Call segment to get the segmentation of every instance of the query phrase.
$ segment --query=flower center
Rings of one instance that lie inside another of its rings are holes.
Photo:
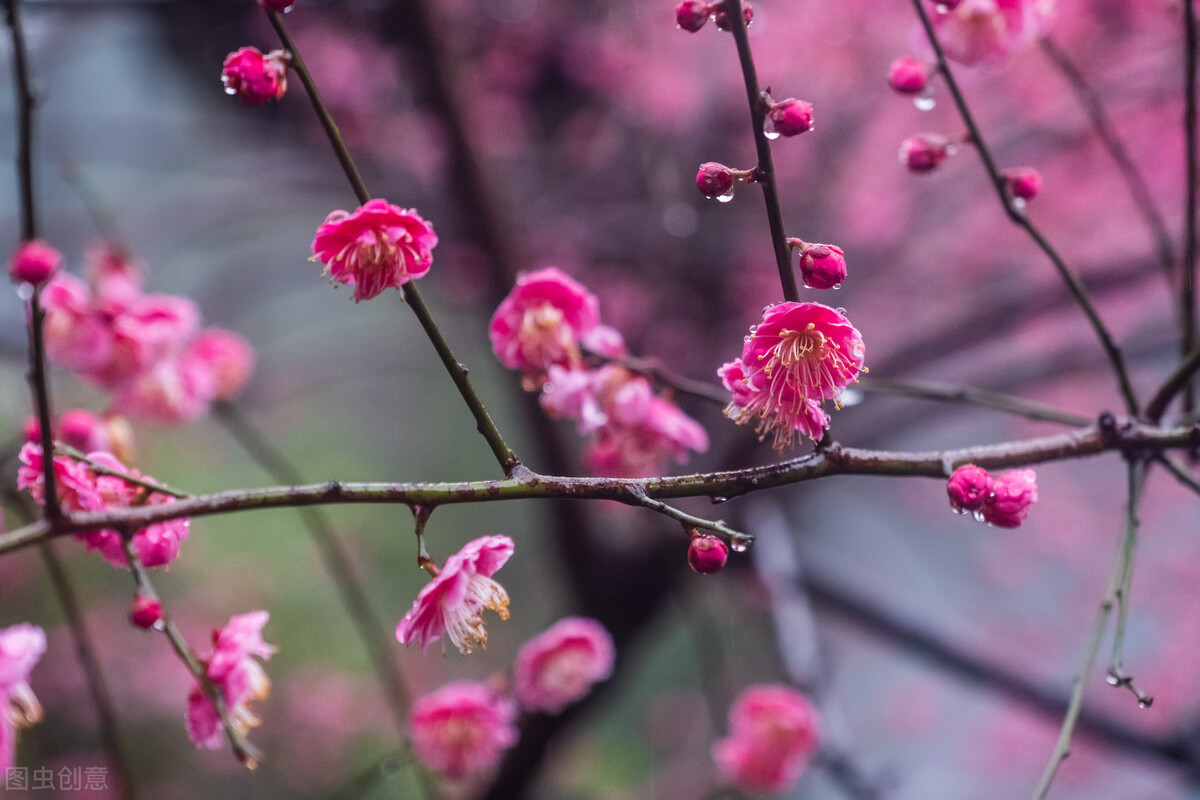
[[[525,310],[520,327],[519,338],[526,357],[530,362],[547,366],[560,361],[572,343],[571,330],[565,322],[563,311],[548,302]]]

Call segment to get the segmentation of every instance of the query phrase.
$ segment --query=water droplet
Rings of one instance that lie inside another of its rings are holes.
[[[843,284],[841,283],[837,283],[833,285],[832,289],[836,291],[840,289],[841,288]]]
[[[752,325],[749,329],[750,334],[752,335],[757,332],[758,326],[758,325]]]
[[[752,340],[750,336],[745,336],[743,339],[744,343],[748,343]]]
[[[951,143],[946,146],[945,150],[947,157],[952,156],[957,153],[959,148],[957,144]]]
[[[722,504],[728,502],[730,498],[722,496],[714,496],[710,498],[713,505],[717,505]]]
[[[974,519],[978,522],[984,522],[985,518],[983,512],[979,510],[977,510],[973,512]]]
[[[774,308],[776,304],[772,303],[764,306],[762,312],[764,315],[773,308]]]
[[[806,282],[802,282],[804,283],[802,284],[804,288],[809,289],[814,288]]]
[[[935,6],[936,12],[940,14],[945,14],[949,12],[950,8],[946,5],[940,3]]]
[[[1119,676],[1112,672],[1108,672],[1106,676],[1106,682],[1111,686],[1116,686],[1120,685],[1121,681]]]
[[[1139,708],[1144,709],[1148,709],[1152,707],[1153,701],[1152,697],[1147,696],[1139,699],[1138,704]]]
[[[237,94],[237,90],[232,86],[226,85],[224,89],[225,94],[232,96]]]
[[[16,290],[18,297],[24,302],[30,301],[34,293],[34,286],[28,282],[24,282],[19,284]]]
[[[746,552],[753,543],[755,537],[749,534],[738,532],[730,535],[730,548],[734,551],[740,553]]]
[[[835,310],[838,314],[844,317],[847,313],[846,309],[843,307],[837,307]]]
[[[925,111],[929,111],[936,107],[936,100],[931,90],[927,88],[913,98],[914,105],[918,110]]]
[[[728,203],[733,199],[734,195],[734,189],[732,186],[726,193],[716,196],[715,198],[718,202],[723,203]]]
[[[1023,211],[1025,208],[1027,203],[1025,199],[1018,197],[1014,197],[1011,201],[1012,207],[1017,211]]]
[[[962,508],[958,508],[952,507],[951,509],[954,514],[960,516],[968,514],[968,509]]]
[[[781,134],[777,131],[773,130],[764,130],[764,135],[766,139],[771,140],[775,140],[779,138]]]

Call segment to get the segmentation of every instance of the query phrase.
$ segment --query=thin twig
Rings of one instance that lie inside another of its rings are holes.
[[[660,501],[647,497],[640,487],[631,487],[630,492],[638,504],[678,521],[685,525],[712,531],[725,537],[734,549],[740,551],[746,550],[754,541],[754,536],[731,528],[722,520],[710,520],[692,515]]]
[[[984,141],[974,117],[956,80],[934,31],[924,0],[912,0],[928,41],[935,53],[938,69],[946,83],[958,112],[969,132],[971,141],[980,157],[1006,214],[1013,223],[1024,230],[1051,261],[1093,328],[1110,362],[1128,413],[1136,416],[1139,405],[1120,350],[1096,309],[1083,283],[1041,232],[1024,214],[1013,205],[1007,191],[1005,181],[990,150]]]
[[[787,244],[770,146],[765,134],[763,126],[766,114],[766,105],[764,95],[760,88],[744,20],[741,0],[724,0],[731,31],[736,43],[738,55],[747,95],[758,161],[754,181],[762,187],[770,233],[784,298],[789,301],[800,301],[799,287],[791,263],[790,249]]]
[[[1111,686],[1127,688],[1135,697],[1140,707],[1147,708],[1153,704],[1153,698],[1145,694],[1135,683],[1132,676],[1126,673],[1124,667],[1124,641],[1137,545],[1137,535],[1139,524],[1136,514],[1147,471],[1145,464],[1131,460],[1128,465],[1128,475],[1130,506],[1129,514],[1133,516],[1133,523],[1127,525],[1120,555],[1121,573],[1115,595],[1117,607],[1117,616],[1108,670],[1107,680]]]
[[[1200,193],[1200,135],[1197,122],[1197,98],[1198,48],[1200,44],[1194,0],[1184,0],[1184,35],[1185,56],[1184,125],[1186,160],[1185,232],[1181,300],[1183,327],[1181,343],[1181,357],[1186,357],[1196,346],[1196,294],[1198,193]],[[1185,413],[1190,413],[1195,407],[1194,385],[1189,382],[1185,395]]]
[[[1164,454],[1158,454],[1154,459],[1161,464],[1183,485],[1191,490],[1200,496],[1200,481],[1197,481],[1190,473],[1187,467],[1176,459],[1169,457]]]
[[[872,376],[861,378],[854,388],[864,392],[914,397],[936,401],[960,403],[992,409],[1035,421],[1053,422],[1073,427],[1086,427],[1094,421],[1090,418],[1057,409],[1053,407],[1007,394],[986,389],[931,381],[886,379]]]
[[[140,487],[156,493],[162,494],[179,499],[190,497],[189,493],[179,490],[157,481],[148,479],[141,476],[135,476],[126,472],[108,467],[94,460],[75,448],[60,442],[55,445],[55,451],[84,464],[94,473],[118,478],[131,485]]]
[[[1174,371],[1156,392],[1146,407],[1145,417],[1149,422],[1156,423],[1160,421],[1167,407],[1177,394],[1189,384],[1190,379],[1200,368],[1200,348],[1196,348],[1184,358]]]
[[[658,499],[707,496],[718,502],[755,491],[840,475],[904,476],[944,479],[948,470],[967,462],[992,470],[1119,452],[1127,456],[1148,456],[1170,449],[1190,449],[1200,443],[1200,427],[1162,429],[1126,418],[1103,417],[1097,424],[1062,434],[961,449],[924,452],[870,450],[831,443],[819,451],[775,464],[736,470],[645,478],[608,478],[542,475],[524,469],[517,478],[445,483],[362,483],[330,481],[318,484],[240,489],[195,496],[165,504],[74,513],[56,522],[41,520],[0,536],[0,555],[54,537],[90,530],[125,527],[136,529],[171,519],[212,515],[246,510],[330,504],[395,504],[431,506],[554,497],[578,500],[612,500],[640,507],[639,494]]]
[[[458,361],[430,313],[414,283],[410,281],[401,286],[404,299],[412,309],[456,387],[475,419],[478,431],[485,439],[506,476],[511,476],[520,463],[514,452],[509,448],[470,382],[465,365]],[[341,166],[360,204],[365,204],[372,198],[341,136],[337,126],[321,98],[314,81],[284,23],[280,12],[269,12],[267,16],[291,58],[290,66],[299,76]]]

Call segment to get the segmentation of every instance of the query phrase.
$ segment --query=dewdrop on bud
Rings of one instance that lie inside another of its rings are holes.
[[[294,4],[295,0],[258,0],[258,4],[267,12],[281,12],[285,13],[291,10]]]
[[[805,101],[792,98],[788,98],[771,106],[764,120],[764,133],[768,138],[773,139],[781,135],[790,137],[809,131],[813,126],[813,108],[811,104]]]
[[[817,244],[806,244],[802,247],[799,265],[805,287],[820,289],[838,289],[847,276],[847,267],[843,250],[835,245]]]
[[[717,199],[722,202],[732,199],[734,188],[735,177],[732,169],[717,162],[707,162],[700,165],[696,178],[696,186],[704,196]]]
[[[9,271],[10,277],[14,283],[38,286],[46,282],[59,270],[62,260],[61,254],[54,248],[42,240],[34,239],[21,244],[11,258]]]
[[[907,139],[902,143],[899,153],[900,163],[913,172],[922,173],[931,172],[941,165],[949,155],[949,140],[944,137],[934,134],[921,134]]]
[[[984,469],[970,463],[957,468],[948,479],[947,490],[951,507],[957,513],[962,514],[979,511],[992,493],[994,480],[991,475]]]
[[[714,6],[715,11],[713,15],[714,22],[719,29],[725,31],[732,31],[732,26],[725,4],[721,4]],[[748,26],[752,22],[754,15],[753,9],[749,3],[744,1],[741,4],[744,24]]]
[[[1004,170],[1002,174],[1006,188],[1013,201],[1014,205],[1021,207],[1040,193],[1042,186],[1042,178],[1036,170],[1030,167],[1019,167]]]
[[[132,624],[140,628],[149,630],[155,628],[161,623],[163,612],[162,604],[157,598],[138,592],[131,606],[129,617]]]
[[[987,497],[980,510],[985,521],[997,527],[1010,528],[1020,527],[1038,496],[1035,470],[1030,469],[1010,471],[997,476],[994,481],[992,493]]]
[[[692,570],[700,574],[712,574],[721,570],[727,562],[729,550],[728,546],[719,538],[713,535],[696,533],[692,536],[688,552],[688,562]]]
[[[675,9],[676,20],[679,28],[691,32],[697,32],[706,24],[712,11],[708,4],[699,0],[682,0]]]

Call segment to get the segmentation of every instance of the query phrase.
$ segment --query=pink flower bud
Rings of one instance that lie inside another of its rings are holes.
[[[948,147],[950,142],[944,137],[934,134],[921,134],[907,139],[902,143],[899,155],[901,163],[911,171],[919,173],[931,172],[943,163],[949,154]]]
[[[85,453],[110,450],[110,439],[106,424],[98,416],[84,409],[73,409],[61,414],[58,425],[59,429],[58,438],[65,444]]]
[[[708,4],[699,0],[682,0],[675,10],[676,20],[679,27],[690,32],[697,32],[704,26],[710,15],[711,10]]]
[[[286,76],[289,59],[283,50],[274,50],[266,54],[253,47],[244,47],[228,55],[223,65],[222,80],[227,94],[238,97],[244,104],[252,106],[264,104],[270,100],[279,100],[284,96],[287,86]]]
[[[163,610],[161,602],[157,598],[138,592],[130,608],[130,620],[133,625],[145,629],[152,629],[162,620]]]
[[[1034,198],[1042,189],[1042,178],[1036,170],[1030,167],[1019,167],[1005,170],[1002,174],[1011,197],[1027,201]]]
[[[37,286],[45,282],[59,270],[63,258],[59,252],[44,241],[34,239],[23,243],[13,255],[10,264],[10,278],[15,283],[27,283]]]
[[[26,418],[23,427],[23,436],[25,442],[35,444],[40,446],[41,427],[37,417],[30,416]]]
[[[732,30],[732,26],[723,2],[715,7],[714,22],[720,30],[728,31]],[[752,22],[754,14],[753,9],[749,3],[743,0],[742,4],[742,14],[744,22],[747,26]]]
[[[800,268],[804,284],[809,287],[819,289],[837,288],[847,277],[847,267],[843,250],[835,245],[817,244],[808,244],[803,247],[800,259]]]
[[[1031,468],[1003,473],[994,480],[993,492],[986,500],[981,509],[985,521],[998,527],[1011,528],[1019,527],[1027,516],[1032,505],[1038,498],[1035,472]]]
[[[267,12],[286,12],[290,11],[294,4],[295,0],[258,0],[259,5]]]
[[[768,135],[773,133],[784,136],[794,136],[811,130],[813,126],[813,108],[811,104],[805,101],[792,98],[788,98],[775,104],[769,110],[763,126]]]
[[[893,61],[889,68],[888,81],[892,89],[901,94],[917,94],[926,88],[928,80],[928,71],[925,64],[911,57],[902,57]]]
[[[729,195],[733,192],[734,180],[733,171],[725,165],[715,162],[706,162],[701,165],[696,177],[696,185],[700,192],[707,197],[716,198]]]
[[[959,513],[979,511],[993,491],[993,478],[986,470],[969,463],[959,467],[951,475],[948,481],[947,490],[951,507]]]
[[[711,574],[720,571],[726,564],[728,557],[728,546],[716,536],[707,534],[697,534],[691,538],[688,554],[688,563],[695,572],[702,574]]]

